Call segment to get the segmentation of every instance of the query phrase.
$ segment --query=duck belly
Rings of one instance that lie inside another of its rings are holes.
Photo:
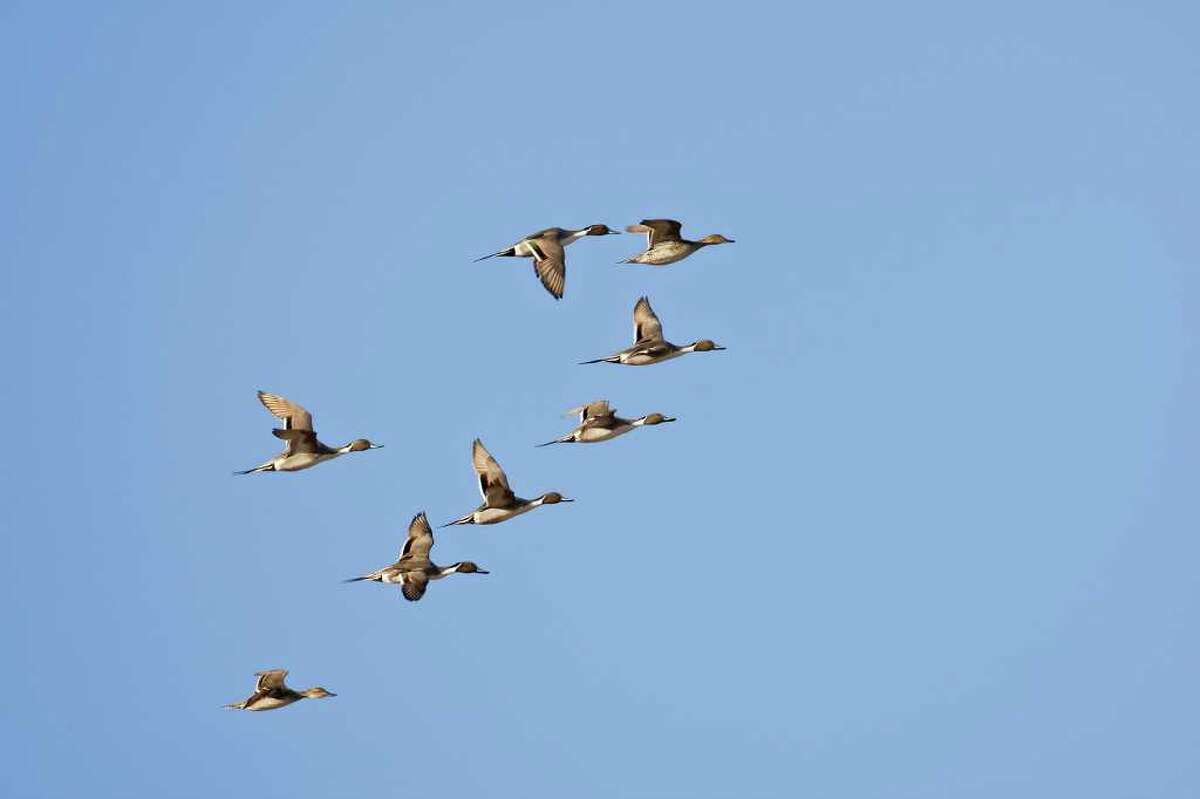
[[[622,360],[622,364],[637,366],[654,364],[678,357],[683,354],[679,350],[659,355],[653,355],[642,353],[635,353]]]
[[[649,265],[662,266],[676,262],[688,256],[694,248],[680,242],[669,242],[654,247],[639,256],[636,262]]]
[[[512,518],[529,509],[528,507],[524,507],[517,509],[495,508],[487,508],[475,512],[474,517],[474,522],[481,525],[494,524],[502,522]]]
[[[289,456],[279,459],[275,464],[276,471],[297,471],[309,468],[327,459],[331,456],[312,453],[300,453]]]
[[[281,699],[270,697],[264,697],[246,709],[252,711],[261,711],[270,710],[285,706],[292,703],[295,699]]]
[[[579,435],[578,441],[581,443],[595,443],[610,440],[632,429],[632,426],[623,426],[614,428],[588,428],[583,430]]]

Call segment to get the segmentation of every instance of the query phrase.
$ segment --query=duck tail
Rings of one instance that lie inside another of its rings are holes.
[[[478,262],[484,260],[495,257],[513,257],[516,255],[515,251],[515,247],[510,247],[510,248],[487,255],[481,257],[474,260],[474,262]]]
[[[223,708],[241,710],[245,708],[245,700],[239,702],[231,703],[223,705]]]
[[[606,357],[579,362],[579,365],[583,365],[599,363],[619,363],[619,355],[613,355]]]
[[[346,583],[350,583],[359,581],[363,581],[372,579],[372,575],[366,575],[345,579],[341,582]]]
[[[571,443],[575,440],[569,435],[568,435],[561,438],[539,444],[535,445],[537,447],[543,447],[559,443]]]
[[[269,462],[247,470],[233,472],[234,475],[243,475],[262,472],[275,471],[274,464]]]
[[[450,526],[459,525],[474,524],[473,513],[469,513],[457,519],[451,521],[439,526],[439,529]]]

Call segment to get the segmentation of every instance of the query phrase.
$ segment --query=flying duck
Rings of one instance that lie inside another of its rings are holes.
[[[580,364],[589,364],[602,362],[637,366],[657,363],[693,352],[703,352],[726,349],[707,339],[699,340],[685,346],[678,346],[663,339],[662,326],[653,310],[647,297],[643,296],[636,302],[633,313],[635,342],[633,346],[607,357],[585,361]]]
[[[564,293],[566,268],[564,248],[584,236],[612,235],[620,233],[603,224],[594,224],[582,229],[574,230],[553,227],[542,230],[525,237],[509,248],[478,258],[476,262],[495,257],[533,257],[535,273],[546,289],[555,299],[561,299]]]
[[[234,473],[240,475],[261,472],[302,470],[347,453],[380,448],[384,445],[374,444],[366,439],[356,439],[340,447],[332,448],[319,441],[314,430],[311,414],[301,406],[275,394],[258,391],[257,396],[264,406],[275,416],[285,421],[284,429],[274,429],[272,434],[286,442],[285,450],[278,456],[259,466]]]
[[[606,441],[621,435],[641,426],[650,426],[668,422],[675,422],[675,418],[667,417],[660,413],[653,413],[634,419],[626,419],[616,416],[616,411],[604,400],[599,400],[571,410],[567,414],[579,414],[580,425],[562,437],[536,446],[546,446],[557,443],[590,443]]]
[[[434,542],[433,534],[424,511],[414,517],[410,523],[407,537],[399,560],[389,566],[359,577],[351,578],[345,582],[369,580],[390,584],[399,583],[404,597],[410,601],[418,601],[424,594],[429,582],[457,573],[489,574],[472,561],[461,561],[446,567],[439,567],[431,561],[429,555]]]
[[[644,252],[619,262],[663,266],[679,261],[706,246],[735,242],[719,234],[707,235],[697,241],[684,240],[681,235],[681,223],[675,220],[665,219],[647,219],[626,228],[629,233],[645,233],[648,238],[648,247]]]
[[[225,707],[234,709],[256,711],[270,710],[285,706],[306,698],[323,698],[337,695],[319,686],[296,692],[284,683],[289,671],[285,669],[272,669],[256,673],[257,681],[254,693],[243,701],[225,705]]]
[[[540,506],[574,501],[556,492],[548,492],[533,500],[517,497],[510,488],[506,475],[478,438],[473,441],[472,460],[473,466],[478,478],[479,486],[484,501],[476,510],[442,526],[470,524],[493,524],[505,521]]]

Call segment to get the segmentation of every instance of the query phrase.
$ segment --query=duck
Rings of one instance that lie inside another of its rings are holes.
[[[538,231],[523,238],[509,248],[478,258],[476,262],[495,257],[532,257],[534,261],[534,271],[546,290],[558,301],[563,297],[565,286],[566,265],[564,248],[579,239],[588,236],[616,235],[620,233],[604,224],[595,224],[576,230],[553,227]]]
[[[643,252],[619,262],[625,264],[643,264],[657,266],[665,266],[676,262],[707,246],[731,243],[736,243],[720,234],[709,234],[696,241],[684,240],[681,235],[681,222],[669,219],[646,219],[635,225],[627,226],[626,231],[632,233],[645,233],[648,238],[648,248]]]
[[[433,533],[425,513],[421,512],[414,516],[410,523],[407,536],[400,558],[393,564],[365,575],[348,579],[343,582],[374,581],[389,584],[400,583],[403,598],[413,602],[420,600],[424,595],[430,581],[444,578],[452,574],[489,574],[472,561],[461,561],[446,567],[438,566],[431,561],[429,555],[434,542]]]
[[[225,705],[226,708],[255,711],[272,710],[292,704],[302,699],[311,698],[315,699],[331,697],[338,695],[319,686],[299,691],[291,689],[286,685],[285,680],[289,672],[285,669],[272,669],[256,672],[257,681],[254,693],[245,700]]]
[[[317,439],[311,414],[301,406],[278,395],[260,391],[256,392],[260,401],[268,411],[285,422],[284,429],[274,429],[272,434],[286,442],[284,452],[257,467],[234,473],[240,475],[263,472],[287,472],[303,470],[348,453],[382,448],[383,444],[375,444],[366,439],[356,439],[339,447],[329,447]]]
[[[610,440],[641,426],[652,426],[676,421],[674,417],[669,417],[657,412],[633,419],[626,419],[616,416],[616,410],[605,400],[598,400],[565,412],[569,415],[578,414],[580,423],[574,430],[557,439],[536,446],[540,447],[558,443],[592,443]]]
[[[557,492],[548,492],[533,500],[517,497],[510,488],[507,477],[497,462],[484,446],[480,439],[473,440],[472,461],[478,480],[480,492],[484,501],[477,509],[442,526],[474,524],[484,525],[499,523],[542,506],[575,501],[566,498]]]
[[[660,321],[651,306],[648,297],[642,296],[635,305],[633,312],[635,342],[633,346],[609,356],[580,362],[581,364],[608,363],[636,366],[653,364],[672,359],[693,352],[707,352],[727,349],[708,339],[702,339],[684,346],[678,346],[664,339]]]

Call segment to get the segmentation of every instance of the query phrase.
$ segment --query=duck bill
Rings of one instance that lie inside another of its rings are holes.
[[[677,421],[677,419],[673,417],[668,417],[663,419],[664,423]]]
[[[368,449],[377,449],[384,448],[384,445],[380,444],[371,444]]]
[[[490,571],[481,569],[477,569],[475,573],[478,574],[490,574]]]

